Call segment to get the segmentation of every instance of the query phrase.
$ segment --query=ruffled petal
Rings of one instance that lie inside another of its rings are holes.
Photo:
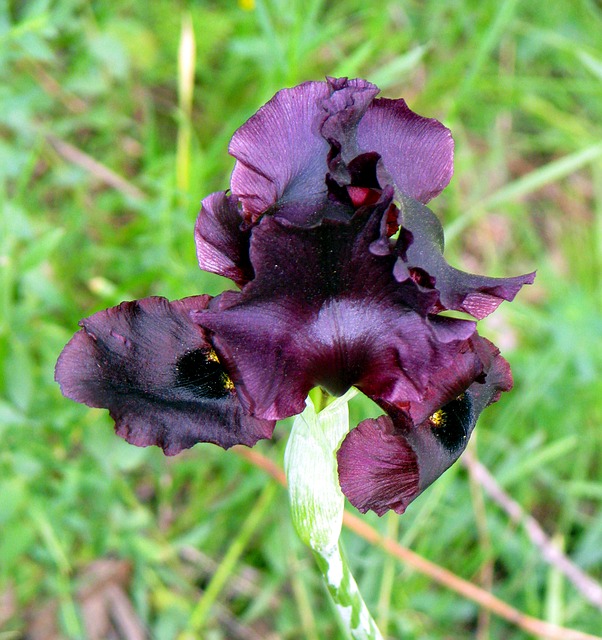
[[[321,103],[325,113],[324,120],[320,128],[321,135],[331,143],[345,149],[343,161],[349,162],[359,154],[356,138],[357,125],[364,115],[375,97],[379,92],[378,87],[362,79],[332,78],[327,78],[327,83],[330,90],[330,96]]]
[[[378,87],[362,79],[328,78],[327,81],[331,91],[330,97],[322,102],[325,113],[324,120],[320,128],[321,135],[329,142],[331,149],[329,156],[328,167],[330,176],[340,184],[351,184],[351,175],[347,165],[360,154],[356,135],[358,123],[379,91]]]
[[[453,173],[453,139],[443,124],[414,114],[403,100],[374,99],[379,89],[366,81],[328,78],[326,83],[310,82],[279,92],[235,133],[229,148],[236,161],[231,181],[232,196],[216,192],[205,199],[194,230],[200,268],[232,279],[242,290],[170,302],[160,297],[128,302],[89,317],[62,352],[54,374],[65,395],[90,406],[108,408],[118,434],[137,446],[158,445],[169,455],[200,442],[249,445],[271,436],[275,421],[303,411],[308,390],[319,385],[338,396],[355,385],[386,411],[386,416],[364,421],[346,437],[337,453],[342,490],[357,508],[382,514],[390,508],[400,513],[460,456],[483,409],[512,385],[509,367],[492,344],[476,335],[476,323],[437,315],[444,310],[465,311],[480,320],[505,300],[512,300],[523,285],[533,282],[534,274],[498,279],[464,273],[448,265],[443,256],[443,232],[438,219],[423,205],[442,191]]]
[[[483,339],[478,334],[474,333],[455,350],[454,357],[445,366],[433,371],[429,379],[429,384],[423,398],[418,402],[410,401],[404,408],[413,424],[420,424],[441,407],[460,395],[476,381],[482,381],[490,366],[490,358],[482,346]],[[439,333],[440,339],[445,340],[444,335],[450,329],[446,326],[442,333],[440,322],[446,323],[451,319],[446,317],[431,318],[431,324]],[[392,411],[391,405],[380,402],[382,408],[389,413]],[[452,334],[451,339],[455,339],[456,329],[451,325]]]
[[[410,232],[412,237],[411,243],[405,242],[394,269],[394,274],[397,280],[413,288],[437,290],[438,296],[437,302],[430,310],[431,314],[444,310],[455,310],[465,312],[478,319],[482,319],[494,311],[504,300],[512,301],[523,285],[533,283],[535,276],[534,272],[511,278],[494,278],[466,273],[450,266],[443,256],[443,231],[439,220],[429,209],[413,199],[402,195],[400,205],[400,221],[404,228]],[[427,277],[418,278],[415,274],[426,274]]]
[[[227,196],[225,192],[218,192],[212,194],[203,200],[202,207],[195,225],[195,240],[199,265],[201,269],[229,278],[241,287],[247,282],[253,278],[253,270],[249,260],[249,248],[250,230],[242,230],[241,226],[243,222],[239,208],[239,200],[234,196]]]
[[[339,480],[342,491],[352,505],[363,513],[371,509],[380,516],[390,509],[402,514],[409,504],[420,492],[419,484],[420,476],[417,456],[407,440],[396,433],[392,420],[387,416],[381,416],[376,419],[369,419],[362,422],[345,437],[337,453]]]
[[[454,144],[450,131],[437,120],[423,117],[410,110],[403,99],[393,100],[381,98],[372,102],[357,127],[357,140],[361,150],[376,152],[381,156],[385,170],[399,191],[421,202],[426,203],[439,194],[448,184],[453,174],[453,160]],[[386,184],[392,182],[383,178],[380,183]]]
[[[239,293],[231,292],[216,298],[209,309],[194,314],[195,320],[212,333],[212,342],[230,372],[242,403],[249,412],[270,419],[280,419],[302,411],[306,394],[313,387],[319,384],[338,396],[354,385],[379,402],[399,403],[422,400],[436,371],[449,367],[475,330],[474,322],[426,317],[409,308],[399,285],[392,276],[394,255],[377,256],[369,252],[369,246],[378,236],[385,203],[361,209],[348,224],[324,221],[319,227],[312,229],[295,227],[278,218],[266,217],[252,230],[251,259],[257,277]]]
[[[389,415],[363,421],[345,437],[337,453],[339,477],[341,489],[353,506],[364,512],[372,510],[380,516],[390,509],[402,514],[409,504],[457,460],[466,447],[481,411],[497,399],[502,391],[510,390],[512,383],[508,366],[494,346],[483,338],[475,338],[473,348],[483,360],[484,370],[480,380],[474,381],[456,397],[447,401],[422,422],[415,423],[406,408],[388,407]],[[426,405],[433,406],[429,397]]]
[[[255,223],[265,212],[280,217],[298,226],[315,227],[325,219],[346,221],[353,215],[354,209],[365,202],[366,196],[348,195],[346,189],[349,184],[366,189],[377,188],[376,166],[379,156],[374,153],[359,153],[356,134],[357,126],[378,91],[377,87],[361,79],[328,78],[326,83],[307,83],[279,92],[235,133],[229,151],[237,160],[231,181],[232,192],[240,198],[247,223]]]
[[[231,383],[203,330],[189,320],[191,311],[206,308],[210,296],[198,296],[172,302],[160,297],[152,297],[123,304],[94,314],[80,323],[82,328],[65,347],[57,362],[55,377],[64,395],[89,406],[107,408],[115,422],[116,433],[131,443],[140,446],[158,445],[170,456],[199,442],[210,442],[226,448],[236,444],[254,445],[259,439],[271,437],[274,422],[256,419],[244,413]]]
[[[326,159],[329,147],[319,130],[323,115],[322,101],[329,96],[329,88],[325,82],[307,82],[298,86],[280,91],[241,127],[235,133],[230,143],[229,152],[237,161],[231,179],[231,191],[241,199],[245,214],[253,221],[278,202],[283,204],[289,201],[298,202],[302,201],[321,202],[326,194],[325,176],[327,172]]]

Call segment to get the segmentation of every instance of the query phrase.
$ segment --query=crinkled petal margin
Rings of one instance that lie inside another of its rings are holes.
[[[265,216],[253,230],[250,254],[257,277],[239,292],[227,292],[216,298],[208,309],[193,313],[193,319],[211,333],[213,344],[230,372],[242,403],[249,413],[269,419],[281,419],[302,411],[308,391],[317,384],[338,396],[354,385],[378,402],[420,402],[431,387],[437,371],[448,370],[463,352],[466,342],[475,331],[475,322],[451,318],[427,317],[409,308],[392,274],[394,255],[373,255],[368,249],[379,233],[382,207],[378,203],[361,211],[348,223],[326,222],[314,229],[295,227],[275,217]]]
[[[409,504],[457,460],[466,447],[480,413],[485,407],[498,399],[501,392],[511,389],[512,381],[508,364],[499,354],[497,348],[485,339],[476,337],[471,340],[485,367],[484,379],[475,381],[456,397],[448,401],[421,423],[414,423],[406,408],[388,406],[388,415],[363,421],[345,437],[337,453],[339,478],[342,491],[352,504],[362,512],[372,510],[380,516],[391,509],[402,514]]]
[[[426,204],[444,189],[452,177],[454,144],[450,131],[435,119],[422,117],[411,110],[403,99],[376,99],[379,88],[363,79],[327,78],[327,82],[307,82],[279,92],[235,132],[228,150],[237,160],[231,179],[231,191],[240,198],[246,222],[255,222],[265,213],[273,208],[286,211],[291,203],[295,203],[298,212],[302,207],[306,213],[296,221],[306,225],[306,217],[312,225],[316,216],[311,211],[324,209],[329,200],[329,185],[334,181],[341,186],[373,187],[372,178],[369,184],[360,184],[354,178],[351,163],[360,156],[379,158],[377,173],[381,188],[395,185],[398,194],[404,194]]]
[[[437,217],[426,207],[412,198],[402,196],[400,204],[400,222],[405,229],[411,233],[412,239],[409,244],[405,240],[393,272],[399,283],[411,283],[413,275],[419,272],[428,275],[434,284],[428,285],[438,292],[438,301],[431,313],[443,310],[455,310],[465,312],[480,320],[493,312],[504,300],[512,301],[520,289],[526,284],[533,284],[535,272],[509,278],[495,278],[467,273],[450,266],[443,256],[443,230]]]
[[[226,448],[235,444],[254,445],[259,439],[271,437],[275,422],[253,418],[244,412],[228,378],[203,330],[190,320],[191,311],[206,308],[210,296],[197,296],[171,302],[158,296],[129,302],[97,313],[81,322],[82,328],[65,347],[56,364],[55,378],[65,396],[92,407],[107,408],[114,421],[117,434],[138,446],[158,445],[169,455],[173,455],[200,442],[210,442]]]
[[[224,192],[216,192],[204,199],[195,226],[195,238],[198,261],[201,269],[229,278],[241,287],[253,278],[254,274],[249,258],[249,252],[250,230],[241,228],[243,221],[240,210],[238,197],[234,196],[229,196]]]
[[[380,154],[386,175],[381,178],[381,185],[394,183],[398,191],[425,204],[442,192],[449,182],[453,174],[454,142],[450,131],[436,119],[422,117],[411,110],[403,99],[392,99],[379,98],[372,102],[358,125],[357,138],[360,149],[365,152],[371,151]]]
[[[281,201],[321,200],[326,193],[325,177],[327,170],[326,162],[329,146],[319,132],[323,100],[329,96],[329,86],[323,82],[307,82],[292,88],[281,90],[253,116],[234,133],[228,150],[237,161],[231,177],[231,191],[241,199],[244,212],[254,221],[270,207]]]

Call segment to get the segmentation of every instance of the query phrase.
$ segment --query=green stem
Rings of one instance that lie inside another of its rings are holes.
[[[338,482],[336,451],[349,430],[348,401],[355,392],[351,392],[326,406],[322,411],[316,412],[313,401],[308,398],[306,410],[295,419],[285,454],[285,466],[288,479],[292,518],[296,529],[303,542],[311,548],[342,622],[350,637],[356,640],[383,640],[381,635],[362,597],[339,543],[344,505],[344,500]]]
[[[322,573],[328,589],[342,621],[353,640],[382,640],[382,636],[362,597],[357,584],[352,574],[348,563],[338,543],[329,550],[313,550],[318,565]]]

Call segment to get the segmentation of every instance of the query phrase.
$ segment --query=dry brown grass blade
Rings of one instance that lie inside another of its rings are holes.
[[[101,182],[115,189],[128,197],[137,200],[145,200],[147,197],[145,193],[137,187],[118,174],[73,145],[50,134],[45,137],[58,154],[67,161],[80,167],[97,178]]]
[[[523,510],[521,506],[506,493],[484,465],[477,460],[468,450],[462,457],[462,462],[469,472],[493,501],[497,503],[508,515],[514,523],[522,525],[533,544],[540,550],[545,561],[557,568],[591,604],[602,610],[602,586],[573,563],[553,542],[546,534],[537,520]]]
[[[539,619],[527,615],[512,607],[492,594],[402,546],[396,541],[381,535],[377,530],[346,510],[342,521],[345,526],[370,543],[381,547],[388,553],[440,584],[483,607],[520,628],[536,636],[544,637],[548,640],[602,640],[602,636],[597,636],[551,624]],[[237,454],[268,473],[282,485],[286,487],[286,478],[282,469],[268,458],[256,451],[238,446],[234,448]]]
[[[130,564],[126,561],[110,559],[101,559],[91,563],[85,570],[81,578],[82,585],[75,594],[75,599],[79,605],[82,623],[85,629],[86,637],[90,640],[102,640],[109,637],[121,640],[146,640],[147,634],[136,614],[126,592],[130,581],[131,569]],[[57,625],[57,620],[59,609],[59,601],[55,598],[47,603],[30,611],[27,616],[27,639],[32,640],[58,640],[63,637]]]

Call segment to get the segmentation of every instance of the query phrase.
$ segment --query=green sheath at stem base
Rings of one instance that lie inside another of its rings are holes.
[[[340,490],[337,471],[336,452],[349,429],[348,402],[356,392],[352,390],[343,397],[336,399],[317,414],[312,400],[308,398],[306,410],[295,419],[285,454],[285,468],[288,480],[293,522],[299,536],[312,550],[345,628],[353,640],[383,640],[381,635],[362,598],[349,566],[339,544],[344,506],[344,497]]]

